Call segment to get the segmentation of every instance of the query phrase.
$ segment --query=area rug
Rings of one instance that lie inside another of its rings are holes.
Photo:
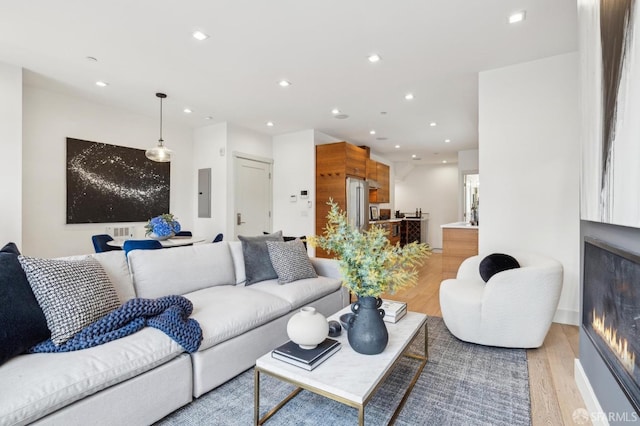
[[[530,425],[530,404],[526,350],[488,347],[462,342],[451,335],[439,317],[429,317],[428,322],[429,344],[429,360],[397,420],[396,425]],[[253,425],[253,396],[254,378],[252,368],[161,420],[157,425]],[[271,418],[265,425],[353,425],[358,423],[357,410],[304,390]],[[365,425],[387,425],[417,367],[417,360],[403,359],[365,408]],[[261,417],[295,388],[266,375],[261,375]],[[423,335],[413,345],[423,345]]]

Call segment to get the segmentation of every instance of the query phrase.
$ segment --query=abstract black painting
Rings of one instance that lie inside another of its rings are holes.
[[[146,159],[144,150],[76,139],[67,138],[67,224],[125,222],[142,222],[160,214],[169,212],[170,180],[170,163],[159,163]]]

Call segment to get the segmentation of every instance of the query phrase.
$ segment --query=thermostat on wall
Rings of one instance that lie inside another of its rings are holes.
[[[303,199],[307,199],[308,197],[308,190],[301,190],[300,193],[300,198]]]

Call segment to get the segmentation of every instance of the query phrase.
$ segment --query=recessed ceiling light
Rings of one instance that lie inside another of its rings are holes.
[[[381,57],[377,54],[373,54],[368,57],[368,60],[373,63],[379,62],[381,59]]]
[[[431,122],[428,124],[432,127],[438,126],[437,125],[437,123],[435,122]]]
[[[205,116],[204,119],[207,120],[211,120],[214,118],[211,116]]]
[[[183,112],[188,114],[192,113],[192,110],[189,108],[185,108],[184,107]]]
[[[445,143],[449,143],[452,141],[449,139],[445,139],[444,141]]]
[[[412,93],[408,93],[405,95],[405,99],[408,100],[412,100],[414,99],[414,95]]]
[[[207,39],[210,36],[200,31],[194,31],[192,34],[193,37],[199,41],[202,41]]]
[[[97,81],[95,84],[100,87],[105,87],[109,85],[107,82],[101,81]]]
[[[514,13],[509,16],[508,21],[511,25],[512,24],[523,21],[526,17],[526,11],[520,11],[515,13]]]
[[[382,141],[388,140],[388,138],[386,137],[378,137],[375,139]]]
[[[398,149],[400,148],[400,145],[395,145],[395,148]]]
[[[374,130],[370,130],[370,132],[368,132],[372,135],[375,135],[376,133],[376,131]]]
[[[447,164],[447,160],[442,160],[443,165],[444,164]]]
[[[273,127],[274,125],[275,124],[271,121],[269,121],[265,124],[269,127]]]
[[[340,113],[340,110],[336,108],[332,109],[331,113],[334,115],[336,115]]]
[[[418,155],[414,154],[413,153],[412,158],[417,158],[417,156]]]
[[[291,85],[291,83],[289,81],[285,80],[280,80],[278,84],[282,87],[287,87]]]
[[[380,114],[383,115],[387,115],[387,112],[385,111],[381,111]]]
[[[87,60],[91,62],[97,62],[98,60],[98,59],[92,56],[87,56],[86,59]]]

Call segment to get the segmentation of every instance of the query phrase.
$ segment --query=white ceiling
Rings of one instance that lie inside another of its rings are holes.
[[[272,136],[312,128],[359,145],[364,144],[393,161],[407,160],[415,153],[425,162],[456,161],[456,151],[478,147],[478,72],[577,50],[577,23],[576,0],[252,0],[102,0],[0,0],[0,61],[25,67],[25,83],[45,87],[150,116],[159,116],[156,92],[165,92],[164,119],[196,128],[225,120]],[[513,25],[506,24],[509,13],[526,9],[526,21]],[[193,30],[205,31],[211,37],[200,43],[190,36]],[[339,121],[331,115],[333,107],[350,116]],[[383,59],[374,65],[366,57],[377,52]],[[288,79],[293,85],[283,89],[277,84],[280,79]],[[94,85],[98,79],[109,82],[105,89]],[[403,98],[409,91],[416,96],[411,102]],[[155,142],[157,134],[149,135],[150,146]],[[194,111],[188,115],[181,111],[187,106]],[[275,127],[266,127],[266,121],[274,121]],[[86,59],[88,55],[98,59],[97,63]]]

